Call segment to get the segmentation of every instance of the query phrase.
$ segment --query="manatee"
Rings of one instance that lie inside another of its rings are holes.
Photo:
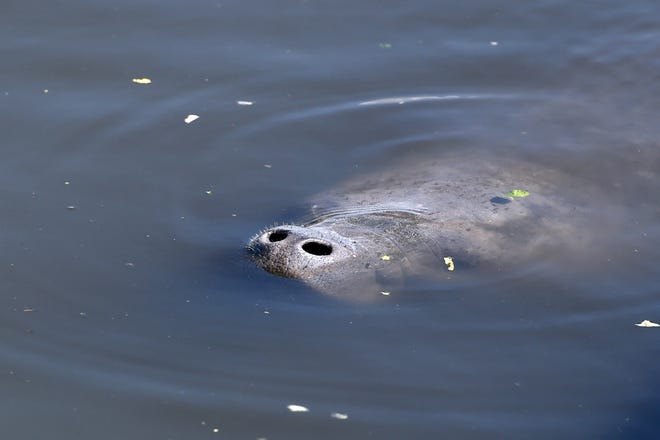
[[[578,245],[583,237],[584,200],[562,190],[573,177],[520,158],[507,158],[494,154],[456,152],[431,160],[402,160],[382,171],[360,175],[312,199],[308,217],[298,222],[270,227],[252,237],[247,247],[253,263],[273,274],[298,279],[323,293],[363,300],[379,296],[381,289],[399,285],[417,277],[435,277],[439,283],[449,276],[483,266],[498,267],[514,264],[563,246]]]

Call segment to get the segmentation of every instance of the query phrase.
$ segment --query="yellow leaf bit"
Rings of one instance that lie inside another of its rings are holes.
[[[521,198],[529,196],[530,194],[528,191],[520,189],[515,189],[510,191],[506,194],[506,195],[511,198]]]

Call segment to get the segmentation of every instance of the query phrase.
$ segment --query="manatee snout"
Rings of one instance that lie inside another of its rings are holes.
[[[322,239],[313,236],[314,234],[295,232],[285,228],[278,228],[265,232],[260,238],[260,242],[273,247],[277,247],[286,246],[311,255],[318,256],[328,256],[332,254],[333,248],[332,243],[326,241]]]
[[[253,237],[248,244],[248,250],[256,264],[271,273],[287,277],[304,279],[314,275],[320,270],[344,260],[355,257],[355,246],[351,241],[329,229],[291,225],[283,225],[267,229]]]

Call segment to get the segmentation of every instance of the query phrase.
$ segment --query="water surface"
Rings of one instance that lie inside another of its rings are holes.
[[[9,2],[0,17],[3,65],[0,75],[2,232],[0,316],[0,422],[4,437],[15,439],[199,439],[528,438],[650,438],[658,429],[659,332],[632,325],[646,319],[660,323],[659,282],[660,98],[660,7],[651,1],[615,2],[396,2],[368,0],[363,2],[267,1]],[[604,238],[598,254],[578,265],[558,264],[552,255],[487,279],[463,277],[451,287],[426,285],[395,292],[382,303],[369,305],[332,301],[291,280],[274,277],[249,265],[243,246],[260,227],[301,217],[315,194],[360,173],[392,167],[400,156],[436,157],[463,148],[507,151],[576,176],[599,191],[603,209],[592,230]],[[291,413],[289,404],[305,405],[310,412]],[[149,86],[131,82],[144,76],[153,79]],[[183,123],[187,114],[199,114],[197,122]]]

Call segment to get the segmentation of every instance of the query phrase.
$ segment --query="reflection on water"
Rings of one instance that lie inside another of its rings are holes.
[[[645,318],[660,323],[658,292],[660,246],[658,107],[656,4],[642,1],[593,8],[571,3],[541,2],[522,6],[503,1],[496,4],[352,4],[211,2],[142,4],[89,2],[8,6],[0,18],[6,68],[0,73],[3,141],[0,180],[3,205],[0,314],[1,423],[5,438],[89,438],[313,438],[564,437],[571,438],[648,437],[657,430],[657,329],[634,326]],[[303,218],[314,195],[364,173],[392,166],[403,156],[437,157],[467,148],[517,155],[576,177],[584,186],[566,186],[570,196],[603,208],[588,229],[604,237],[585,261],[548,253],[514,269],[456,277],[441,286],[421,282],[392,293],[378,304],[360,305],[332,301],[293,281],[264,274],[247,260],[244,247],[251,234],[269,223]],[[149,86],[132,83],[139,76],[153,79]],[[309,412],[290,412],[288,405],[305,406]],[[201,117],[188,125],[183,119],[191,113]]]

